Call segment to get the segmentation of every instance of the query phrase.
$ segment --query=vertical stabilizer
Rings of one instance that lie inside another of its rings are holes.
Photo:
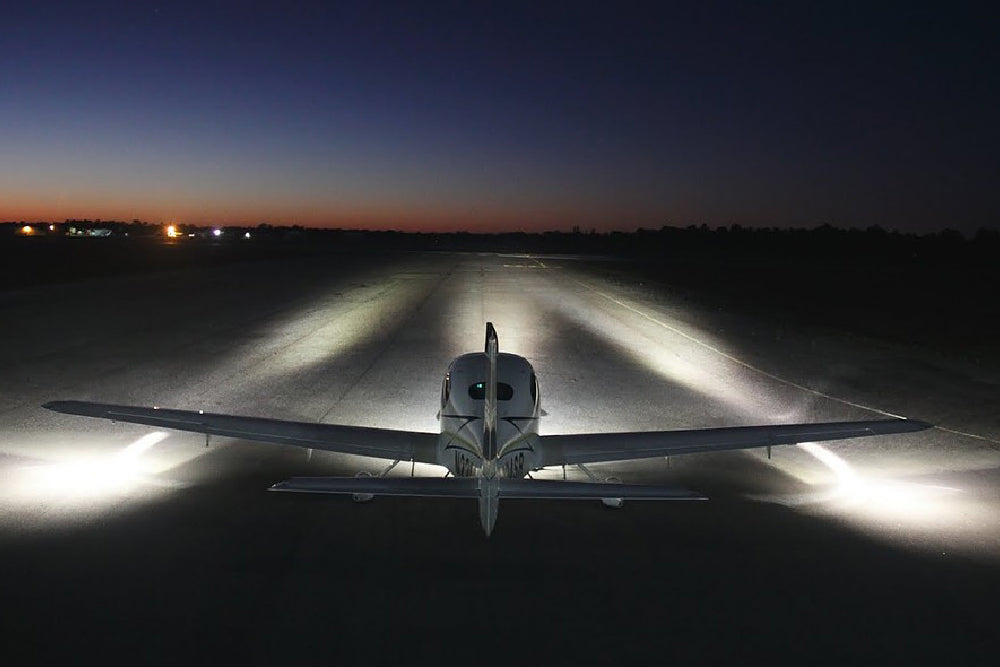
[[[498,338],[492,323],[487,321],[486,328],[485,351],[488,367],[484,406],[484,428],[483,447],[484,463],[493,461],[497,455],[497,423],[498,419],[497,376]]]
[[[498,409],[497,373],[498,349],[498,338],[492,323],[488,322],[486,326],[485,352],[488,367],[484,406],[483,461],[478,481],[479,489],[479,507],[482,528],[488,537],[491,533],[498,515],[499,505],[499,480],[496,476],[497,472],[496,461],[498,452],[497,435]]]

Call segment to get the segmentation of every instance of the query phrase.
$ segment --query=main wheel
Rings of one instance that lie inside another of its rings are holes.
[[[352,495],[352,500],[357,503],[366,503],[371,502],[374,498],[374,494],[368,493],[356,493]],[[359,471],[355,476],[356,478],[373,477],[372,473],[367,471]]]

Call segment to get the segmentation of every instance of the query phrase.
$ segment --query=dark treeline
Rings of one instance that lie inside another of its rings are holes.
[[[691,226],[606,233],[568,232],[480,234],[466,233],[416,233],[310,228],[262,224],[250,227],[175,225],[176,236],[168,239],[166,226],[141,222],[71,220],[60,223],[0,223],[0,289],[155,271],[224,265],[230,262],[291,259],[309,256],[334,262],[351,253],[391,254],[404,251],[496,252],[578,255],[575,266],[634,287],[661,292],[724,311],[749,312],[777,322],[801,322],[851,330],[900,343],[911,344],[982,363],[1000,364],[1000,302],[994,293],[1000,280],[1000,229],[982,229],[969,237],[950,230],[920,235],[879,229],[839,229],[826,225],[810,229],[793,229]]]
[[[902,233],[877,227],[842,229],[826,225],[813,228],[753,228],[736,225],[712,228],[706,225],[603,233],[574,231],[570,232],[432,233],[315,228],[261,224],[254,226],[184,225],[175,226],[180,237],[210,238],[213,242],[246,241],[248,233],[253,242],[273,241],[290,242],[305,241],[313,245],[379,250],[431,250],[578,253],[611,255],[643,259],[674,258],[696,255],[750,259],[786,259],[792,256],[830,258],[849,256],[907,259],[929,257],[962,259],[972,257],[995,258],[1000,250],[1000,229],[983,228],[968,237],[952,229],[926,234]],[[0,238],[83,235],[103,229],[114,237],[143,238],[162,238],[166,226],[138,221],[67,220],[59,223],[0,222]],[[212,229],[223,230],[223,237],[212,237]]]

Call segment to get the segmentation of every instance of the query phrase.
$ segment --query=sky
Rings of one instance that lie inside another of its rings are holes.
[[[1000,23],[984,4],[858,3],[403,2],[17,2],[0,7],[0,220],[133,219],[167,223],[274,224],[436,231],[566,230],[574,226],[602,231],[692,224],[796,227],[877,225],[906,232],[1000,226]]]

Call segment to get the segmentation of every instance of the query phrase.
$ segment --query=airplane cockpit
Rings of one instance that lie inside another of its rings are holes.
[[[449,367],[442,383],[441,396],[442,417],[454,415],[482,417],[486,390],[486,377],[488,373],[488,363],[486,355],[478,352],[457,357]],[[512,417],[534,418],[538,416],[539,398],[538,381],[531,364],[523,357],[507,353],[499,353],[497,360],[497,393],[499,418]]]
[[[442,423],[441,458],[456,475],[467,475],[483,464],[482,460],[484,429],[483,423],[487,389],[486,380],[489,374],[489,360],[485,353],[473,353],[457,357],[449,367],[442,384],[440,417]],[[522,476],[531,462],[522,450],[537,438],[540,401],[537,377],[530,363],[521,356],[500,352],[497,357],[496,377],[497,381],[497,425],[496,440],[501,456],[500,464],[503,474],[513,477]]]

